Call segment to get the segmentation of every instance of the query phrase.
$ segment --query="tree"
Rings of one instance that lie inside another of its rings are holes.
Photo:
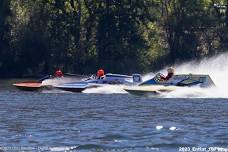
[[[9,42],[8,33],[10,29],[9,22],[9,18],[11,14],[10,9],[10,1],[6,0],[2,0],[1,2],[0,0],[0,69],[1,71],[6,71],[12,67],[11,58],[13,54],[10,50]],[[0,75],[5,76],[5,74],[4,72]]]

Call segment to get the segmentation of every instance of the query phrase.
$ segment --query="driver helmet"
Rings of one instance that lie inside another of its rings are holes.
[[[167,70],[168,73],[174,73],[174,71],[175,71],[173,67],[169,67]]]
[[[97,77],[101,77],[104,76],[104,72],[105,73],[103,69],[99,69],[97,72]]]
[[[57,69],[55,73],[55,76],[58,77],[63,77],[63,74],[61,70],[59,69]]]

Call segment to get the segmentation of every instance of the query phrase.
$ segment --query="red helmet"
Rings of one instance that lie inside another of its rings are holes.
[[[99,69],[97,72],[97,77],[101,77],[104,76],[104,72],[105,73],[103,69]]]
[[[59,69],[55,72],[55,76],[58,77],[63,77],[63,74],[61,70]]]

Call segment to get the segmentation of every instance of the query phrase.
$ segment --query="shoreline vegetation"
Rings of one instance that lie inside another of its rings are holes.
[[[106,72],[127,74],[138,73],[144,73],[162,68],[162,67],[193,60],[198,60],[225,52],[228,47],[228,0],[171,0],[169,1],[163,0],[67,0],[0,0],[0,78],[23,77],[30,77],[54,73],[57,68],[61,68],[63,72],[82,74],[87,74],[96,73],[97,68],[103,68]]]

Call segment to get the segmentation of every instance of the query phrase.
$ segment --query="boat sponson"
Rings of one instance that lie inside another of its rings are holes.
[[[43,83],[37,82],[25,82],[21,83],[17,83],[12,85],[14,86],[21,90],[26,91],[36,91],[44,87],[42,84]]]
[[[173,91],[179,87],[173,86],[169,86],[153,85],[148,85],[146,86],[136,86],[126,87],[123,89],[129,93],[137,95],[153,94],[159,94],[165,92],[169,92]]]
[[[76,92],[81,92],[87,88],[76,88],[64,87],[60,87],[56,86],[55,88],[60,89],[65,91]]]

